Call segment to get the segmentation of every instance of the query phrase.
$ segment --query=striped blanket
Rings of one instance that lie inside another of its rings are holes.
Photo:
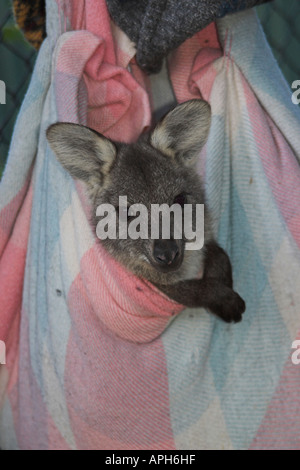
[[[41,48],[30,85],[16,124],[7,165],[0,187],[0,340],[6,342],[6,365],[0,365],[0,448],[8,449],[300,449],[300,366],[292,363],[292,342],[300,336],[300,166],[299,111],[269,49],[255,13],[249,10],[221,19],[187,41],[169,56],[169,73],[178,102],[201,96],[210,102],[213,114],[211,131],[207,145],[199,157],[199,170],[205,180],[207,200],[213,215],[214,229],[219,242],[229,253],[233,264],[235,288],[248,303],[242,324],[228,325],[202,310],[185,310],[158,293],[150,284],[135,278],[108,256],[97,242],[89,223],[89,206],[82,186],[74,182],[57,162],[46,141],[45,129],[57,120],[86,124],[114,139],[131,142],[150,125],[152,101],[149,78],[135,64],[133,43],[110,21],[104,0],[52,0],[47,2],[47,37]]]

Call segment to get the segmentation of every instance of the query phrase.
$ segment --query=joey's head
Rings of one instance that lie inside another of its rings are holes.
[[[185,204],[195,205],[204,203],[202,186],[195,169],[199,154],[207,139],[210,127],[211,114],[209,105],[201,100],[192,100],[177,106],[163,118],[149,135],[143,136],[134,145],[114,142],[84,126],[67,123],[58,123],[48,127],[47,137],[51,147],[62,165],[73,178],[84,181],[93,209],[93,224],[103,246],[119,261],[136,274],[156,283],[170,283],[176,279],[180,279],[185,268],[185,238],[177,239],[174,235],[174,213],[169,211],[169,235],[166,239],[160,228],[153,230],[153,225],[162,220],[155,218],[156,210],[164,204],[169,207],[175,204],[182,210]],[[184,210],[178,212],[184,218]]]

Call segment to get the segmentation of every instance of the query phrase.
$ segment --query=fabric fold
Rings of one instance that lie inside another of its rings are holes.
[[[177,48],[185,41],[221,17],[236,12],[262,4],[265,0],[244,0],[240,1],[208,0],[135,0],[131,1],[107,0],[108,9],[113,19],[125,32],[136,45],[137,51],[137,61],[140,67],[149,73],[157,73],[161,68],[163,59],[173,50]]]

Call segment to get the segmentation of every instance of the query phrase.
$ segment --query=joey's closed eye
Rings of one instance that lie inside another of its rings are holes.
[[[178,204],[182,207],[184,207],[185,204],[187,204],[187,194],[183,192],[184,193],[181,193],[174,198],[174,204]]]

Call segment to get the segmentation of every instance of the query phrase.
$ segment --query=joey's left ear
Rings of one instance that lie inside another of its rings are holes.
[[[87,127],[71,123],[57,123],[52,125],[48,128],[46,133],[48,141],[57,158],[66,171],[75,179],[82,180],[86,185],[91,196],[92,197],[104,183],[109,173],[116,158],[117,152],[116,145],[111,141],[102,135]]]
[[[150,139],[151,145],[163,153],[179,160],[186,166],[192,166],[196,164],[200,152],[207,140],[210,128],[211,120],[211,109],[209,104],[202,100],[191,100],[179,105],[167,114],[157,125],[151,135]]]

